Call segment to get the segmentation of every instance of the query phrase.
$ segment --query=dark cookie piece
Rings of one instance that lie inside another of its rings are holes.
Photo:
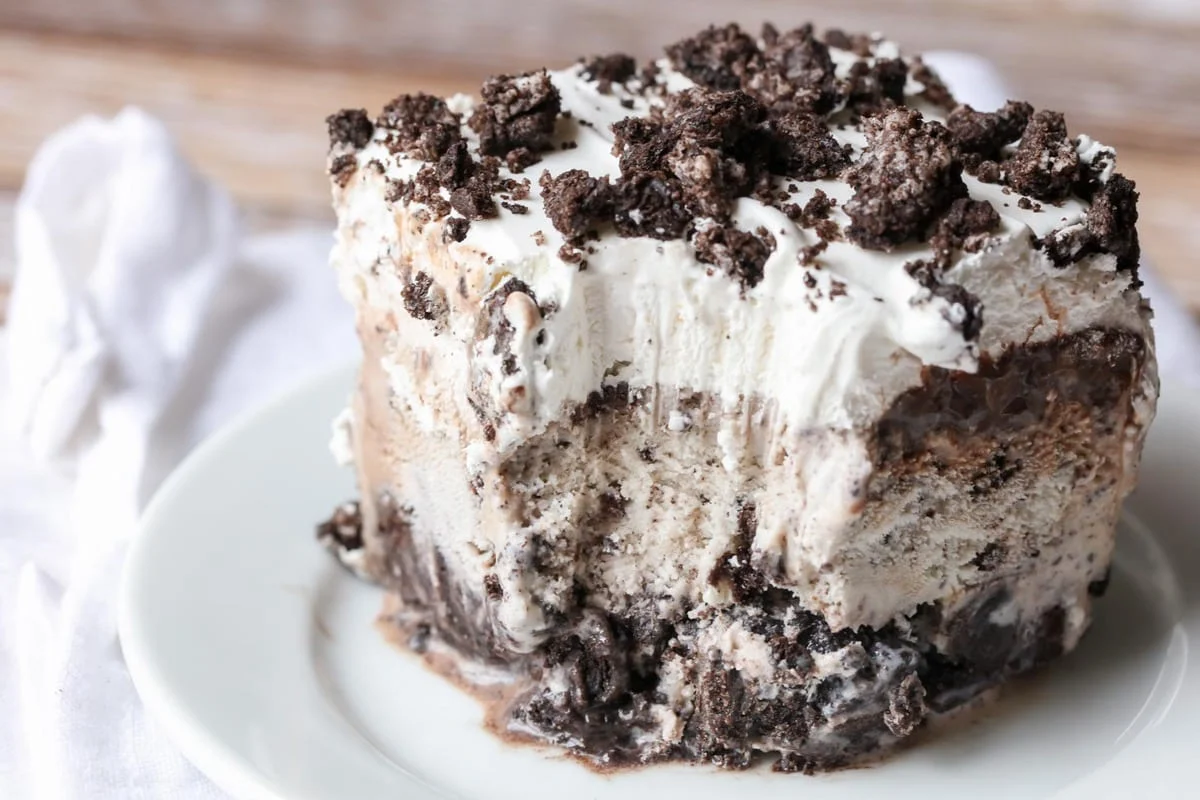
[[[356,500],[339,506],[328,520],[318,525],[316,529],[316,539],[329,552],[347,569],[363,579],[367,576],[358,560],[364,543],[362,531],[362,518],[360,506]]]
[[[1043,110],[1037,112],[1029,119],[1015,153],[1003,166],[1007,184],[1014,190],[1041,200],[1055,202],[1067,197],[1078,177],[1079,159],[1074,143],[1068,138],[1067,129],[1063,115],[1057,112]]]
[[[511,375],[517,371],[517,360],[510,350],[515,331],[514,327],[503,311],[509,296],[515,293],[526,294],[536,306],[536,296],[531,288],[519,279],[510,277],[493,290],[483,300],[476,320],[475,339],[481,342],[492,336],[493,341],[492,354],[502,357],[501,368],[504,374]],[[476,403],[481,409],[489,405],[489,401],[480,401]]]
[[[617,187],[622,207],[629,210],[628,221],[643,227],[630,201],[650,190],[654,213],[681,203],[692,215],[726,218],[735,199],[750,193],[770,179],[768,165],[772,152],[771,138],[763,126],[767,111],[756,99],[741,91],[706,92],[695,90],[675,96],[660,119],[627,118],[614,124],[614,152],[618,155],[622,178]],[[668,225],[656,224],[652,227],[680,231],[684,228],[672,212]],[[622,188],[622,184],[633,184],[632,190]],[[670,238],[654,232],[660,238]]]
[[[752,500],[740,499],[736,508],[737,518],[737,532],[731,545],[731,549],[719,559],[708,576],[709,583],[714,586],[727,584],[736,602],[744,602],[763,592],[768,584],[766,577],[753,566],[753,542],[757,526],[757,508]]]
[[[718,267],[741,282],[745,288],[753,288],[762,278],[765,264],[775,246],[774,240],[768,234],[766,239],[728,226],[714,225],[697,234],[693,240],[698,260]]]
[[[831,28],[824,33],[824,42],[829,46],[852,52],[863,58],[870,57],[873,53],[873,44],[870,36],[866,34],[849,34],[840,28]]]
[[[1083,218],[1083,224],[1057,233],[1052,233],[1037,241],[1038,246],[1043,248],[1056,266],[1065,267],[1091,255],[1107,252],[1117,257],[1117,269],[1131,272],[1133,276],[1132,285],[1135,289],[1142,285],[1137,276],[1137,268],[1140,257],[1140,245],[1136,224],[1138,217],[1137,203],[1138,193],[1134,183],[1120,173],[1114,173],[1095,196],[1091,207]]]
[[[433,321],[444,319],[449,310],[444,292],[427,273],[418,270],[410,283],[402,289],[401,296],[405,310],[415,319]]]
[[[623,236],[646,236],[662,240],[670,240],[685,237],[693,218],[686,206],[682,189],[678,182],[655,173],[642,173],[621,181],[615,186],[614,207],[614,222],[619,234]]]
[[[917,96],[923,99],[942,110],[949,111],[955,108],[957,104],[948,88],[937,73],[932,69],[919,57],[915,57],[910,64],[910,73],[913,79],[920,83],[924,88]]]
[[[681,182],[689,205],[697,215],[719,218],[726,216],[734,199],[751,193],[759,179],[766,177],[771,144],[760,126],[767,116],[763,105],[743,91],[691,94],[686,98],[687,108],[669,120],[666,135],[674,144],[665,156],[663,166]]]
[[[850,162],[849,154],[831,134],[823,118],[809,112],[794,110],[771,120],[770,128],[773,136],[772,171],[783,175],[801,180],[812,180],[836,177]]]
[[[504,157],[521,147],[534,154],[550,149],[556,122],[561,109],[561,98],[545,70],[517,76],[500,76],[487,79],[481,90],[482,102],[470,119],[469,124],[480,136],[480,151],[486,155]]]
[[[908,73],[907,63],[900,59],[880,59],[873,62],[859,61],[852,65],[845,85],[846,106],[859,114],[872,114],[904,103],[904,90]]]
[[[953,328],[960,331],[965,341],[972,341],[978,338],[983,322],[983,304],[977,297],[960,285],[942,282],[942,268],[936,263],[923,260],[916,260],[906,264],[905,269],[917,282],[930,291],[932,296],[944,299],[952,307],[944,310],[943,315]],[[961,307],[961,313],[955,311],[954,306]]]
[[[734,22],[722,27],[711,26],[696,36],[680,41],[666,48],[666,52],[674,68],[703,87],[719,90],[730,90],[739,88],[751,62],[760,56],[757,42]]]
[[[426,205],[435,218],[439,219],[449,214],[452,206],[441,194],[442,185],[438,178],[438,171],[436,165],[428,164],[420,169],[412,182],[402,185],[401,199],[412,201]]]
[[[564,236],[568,242],[578,245],[594,234],[598,225],[612,219],[614,210],[614,194],[607,177],[596,179],[583,170],[573,169],[552,178],[548,172],[543,172],[540,182],[545,210],[551,222]]]
[[[806,25],[781,35],[770,26],[764,26],[763,38],[765,46],[760,59],[751,63],[752,68],[743,81],[744,88],[768,105],[775,114],[795,108],[823,114],[832,110],[838,98],[835,76],[835,67],[827,46],[815,37],[811,25]]]
[[[386,105],[375,125],[393,131],[393,136],[389,143],[389,148],[423,160],[436,162],[453,144],[461,139],[460,122],[459,116],[451,111],[442,99],[423,93],[401,95]]]
[[[364,109],[344,109],[326,118],[331,148],[340,145],[347,145],[355,149],[360,149],[368,143],[373,135],[374,126]]]
[[[494,218],[499,214],[493,195],[493,187],[483,178],[479,176],[473,176],[467,183],[452,190],[450,200],[451,207],[470,220],[476,220]]]
[[[884,114],[868,118],[865,123],[868,145],[861,159],[843,174],[856,193],[843,207],[852,221],[848,231],[850,239],[868,249],[889,250],[924,233],[930,224],[958,198],[966,195],[966,187],[961,178],[962,165],[953,152],[949,131],[940,123],[924,120],[919,112],[905,107],[899,107]]]
[[[637,67],[636,59],[626,54],[620,53],[615,53],[604,56],[597,56],[585,62],[581,74],[584,79],[596,82],[598,91],[602,94],[610,94],[613,83],[624,83],[636,75]]]
[[[967,105],[961,105],[955,108],[947,118],[946,125],[954,138],[955,144],[963,153],[975,154],[984,159],[999,159],[1002,147],[1020,138],[1034,112],[1030,104],[1010,100],[997,112],[980,112]]]
[[[446,220],[445,227],[443,231],[443,242],[447,244],[451,242],[460,242],[465,239],[470,227],[470,221],[462,217],[451,217]]]
[[[460,139],[451,145],[438,160],[436,167],[436,176],[440,185],[450,189],[465,185],[469,179],[476,174],[478,165],[472,157],[467,142]]]
[[[1137,202],[1139,195],[1134,182],[1119,173],[1114,173],[1093,199],[1093,203],[1085,217],[1085,224],[1088,231],[1095,239],[1100,249],[1117,256],[1117,269],[1136,272],[1140,256],[1140,246],[1136,224],[1138,220]]]
[[[328,170],[330,175],[338,186],[345,187],[357,169],[357,161],[354,155],[348,153],[336,157],[331,161]]]
[[[629,117],[612,124],[614,139],[613,153],[618,155],[620,172],[625,176],[662,171],[666,155],[674,145],[673,135],[662,122],[639,117]]]
[[[948,266],[954,252],[958,250],[976,251],[981,247],[986,234],[994,230],[1001,222],[1000,216],[990,203],[963,197],[954,201],[944,216],[938,221],[930,238],[938,263],[944,267]]]

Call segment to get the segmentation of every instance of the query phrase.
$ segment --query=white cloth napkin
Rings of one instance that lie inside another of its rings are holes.
[[[336,294],[327,265],[330,230],[310,229],[253,238],[239,238],[236,210],[224,192],[193,172],[160,122],[134,108],[109,120],[86,118],[48,139],[32,162],[16,213],[17,273],[7,329],[0,329],[0,397],[7,429],[0,435],[0,798],[217,798],[223,795],[183,760],[142,711],[123,665],[115,630],[115,591],[127,539],[148,496],[173,465],[211,429],[303,376],[345,361],[355,353],[351,311]]]
[[[231,416],[309,374],[341,362],[356,353],[350,311],[337,295],[326,263],[331,234],[324,228],[248,239],[239,237],[232,207],[225,194],[198,176],[180,156],[161,124],[135,109],[108,120],[86,118],[48,140],[32,162],[17,213],[18,272],[7,331],[0,327],[0,406],[7,404],[8,431],[0,433],[0,798],[216,798],[222,794],[186,763],[147,718],[128,680],[116,638],[114,598],[122,557],[137,514],[160,480],[194,444]],[[1155,309],[1163,374],[1200,385],[1200,335],[1185,311],[1146,274]],[[983,110],[1000,105],[1006,94],[989,65],[971,57],[944,53],[930,58],[959,96]]]

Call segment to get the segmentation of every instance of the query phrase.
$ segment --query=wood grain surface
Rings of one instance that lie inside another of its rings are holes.
[[[372,0],[222,0],[201,4],[168,0],[41,0],[35,4],[0,0],[0,273],[0,294],[11,265],[11,202],[29,159],[46,135],[86,113],[111,114],[132,103],[164,118],[199,168],[227,186],[254,216],[276,220],[329,220],[327,182],[322,170],[326,141],[323,118],[334,109],[355,106],[377,109],[398,93],[420,89],[440,94],[472,90],[488,72],[567,61],[580,53],[623,49],[645,54],[712,19],[728,19],[730,4],[704,0],[684,4],[606,0],[528,0],[523,3],[428,2]],[[984,0],[847,0],[841,3],[745,1],[737,4],[738,18],[750,25],[770,16],[785,24],[809,17],[854,29],[882,29],[914,51],[937,47],[977,52],[997,61],[1022,97],[1065,111],[1073,131],[1086,131],[1119,148],[1119,168],[1137,181],[1142,192],[1142,232],[1147,253],[1167,280],[1200,311],[1200,270],[1193,255],[1200,245],[1200,2],[1161,0],[1127,4],[1112,0],[1010,0],[1001,4]]]

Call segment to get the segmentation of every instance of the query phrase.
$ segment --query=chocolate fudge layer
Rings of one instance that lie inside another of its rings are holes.
[[[478,98],[402,95],[374,119],[353,109],[330,117],[330,167],[340,228],[332,259],[343,293],[355,306],[364,355],[358,392],[335,424],[334,453],[357,470],[362,500],[342,508],[318,533],[353,569],[389,590],[385,617],[414,647],[470,683],[501,685],[494,717],[504,732],[556,744],[603,766],[682,758],[742,767],[762,753],[783,770],[829,769],[887,750],[933,715],[948,713],[1004,681],[1076,646],[1105,583],[1121,501],[1132,488],[1157,391],[1149,308],[1139,294],[1136,189],[1115,170],[1113,150],[1068,132],[1061,115],[1013,102],[992,113],[957,105],[931,70],[881,38],[767,28],[756,38],[731,24],[667,47],[666,57],[645,66],[622,54],[584,60],[566,70],[490,78]]]

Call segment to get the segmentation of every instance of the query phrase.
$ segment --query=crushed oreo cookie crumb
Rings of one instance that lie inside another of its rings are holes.
[[[612,219],[614,206],[612,186],[606,177],[594,178],[583,170],[573,169],[552,178],[548,172],[543,172],[540,182],[545,211],[552,224],[562,233],[569,243],[577,245],[596,233],[598,226],[604,222]]]
[[[934,106],[946,111],[952,110],[957,104],[953,96],[938,74],[919,57],[915,57],[910,64],[910,74],[913,79],[921,84],[925,88],[917,95]]]
[[[863,156],[843,174],[856,193],[843,207],[852,222],[847,232],[851,240],[868,249],[888,250],[922,235],[930,224],[958,198],[967,194],[961,175],[962,165],[955,155],[948,130],[936,121],[925,121],[917,110],[899,107],[864,121],[868,142]]]
[[[444,292],[433,280],[431,276],[422,271],[417,271],[411,282],[404,286],[401,295],[405,310],[415,319],[432,321],[443,319],[448,312],[448,307]]]
[[[585,80],[597,82],[597,91],[603,94],[610,94],[614,83],[622,84],[633,78],[637,70],[637,61],[632,57],[621,52],[608,55],[595,57],[585,62],[581,74]]]
[[[775,246],[774,238],[767,234],[766,238],[728,226],[714,225],[696,234],[693,241],[698,261],[716,266],[741,282],[744,287],[753,288],[762,278],[765,264]]]
[[[561,107],[561,98],[545,70],[517,76],[499,76],[488,79],[481,89],[482,102],[468,121],[470,126],[479,136],[481,153],[505,158],[516,149],[524,148],[532,155],[550,149],[552,138]]]
[[[1022,134],[1020,143],[1011,158],[1002,164],[1007,185],[1016,191],[1040,200],[1055,202],[1067,197],[1078,177],[1079,159],[1074,143],[1068,136],[1064,118],[1061,113],[1042,110],[1031,116]]]
[[[447,244],[451,242],[460,242],[465,239],[470,227],[470,220],[463,217],[450,216],[446,221],[443,231],[443,242]]]
[[[959,105],[947,117],[946,125],[954,139],[955,146],[963,153],[976,155],[983,159],[1000,159],[1002,147],[1019,139],[1033,113],[1033,108],[1027,103],[1008,101],[1003,108],[995,112],[980,112],[967,105]]]
[[[361,149],[369,143],[374,131],[374,126],[364,109],[345,109],[329,116],[326,120],[331,148],[340,145],[348,146],[354,149]]]
[[[667,55],[675,69],[702,86],[717,90],[731,90],[740,88],[750,61],[759,55],[758,45],[754,38],[745,32],[734,22],[722,27],[712,26],[695,36],[680,41],[666,48]]]
[[[375,124],[379,127],[388,129],[392,134],[388,141],[389,148],[421,160],[436,161],[456,142],[462,139],[459,116],[450,110],[441,98],[422,93],[401,95],[386,105]]]
[[[836,177],[850,162],[849,152],[835,139],[822,118],[810,112],[795,110],[771,120],[770,128],[773,136],[772,170],[783,175],[801,180],[814,180]]]
[[[948,266],[955,251],[962,250],[975,253],[982,246],[988,234],[1000,225],[1001,219],[999,214],[990,203],[963,197],[956,199],[944,215],[937,221],[930,239],[938,263],[943,266]]]
[[[332,177],[338,186],[345,187],[357,169],[357,158],[352,154],[343,154],[332,159],[329,168],[329,173]]]

